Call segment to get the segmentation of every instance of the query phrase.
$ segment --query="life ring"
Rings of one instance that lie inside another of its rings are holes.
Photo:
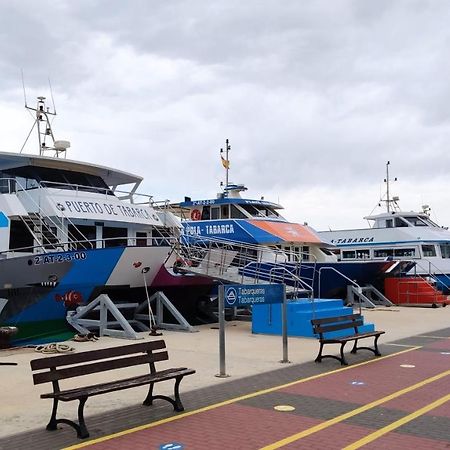
[[[191,219],[195,221],[200,220],[201,218],[201,214],[200,210],[196,209],[195,209],[191,211]]]

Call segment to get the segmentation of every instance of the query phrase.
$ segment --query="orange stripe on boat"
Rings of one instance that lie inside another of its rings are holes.
[[[254,220],[248,221],[253,225],[288,242],[309,243],[321,243],[323,242],[309,227],[295,223],[290,223]]]

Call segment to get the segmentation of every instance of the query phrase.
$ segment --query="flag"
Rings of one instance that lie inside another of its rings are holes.
[[[225,169],[229,169],[230,165],[230,164],[229,160],[224,159],[221,154],[221,158],[222,164]]]

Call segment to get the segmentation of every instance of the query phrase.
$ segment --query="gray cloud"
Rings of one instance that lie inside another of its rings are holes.
[[[36,95],[48,95],[47,76],[51,77],[59,116],[54,125],[58,135],[73,140],[72,157],[116,166],[145,176],[145,187],[161,198],[181,199],[184,195],[214,195],[223,176],[218,151],[227,136],[232,142],[232,180],[246,183],[257,193],[288,199],[290,215],[326,225],[325,211],[332,216],[335,207],[344,208],[352,190],[377,193],[387,159],[405,184],[414,181],[418,192],[434,193],[427,202],[445,205],[446,193],[436,194],[435,180],[446,186],[450,156],[446,146],[450,136],[449,75],[450,7],[446,2],[405,0],[368,2],[346,0],[303,2],[293,1],[142,1],[30,1],[12,2],[0,1],[0,118],[22,105],[20,69],[24,69],[29,101]],[[4,142],[5,150],[19,149],[30,125],[24,113],[21,135],[18,122]],[[305,193],[321,206],[299,214],[292,200]],[[370,199],[370,206],[362,204],[365,196],[354,196],[363,216],[377,199]],[[450,213],[442,212],[442,220],[450,224]]]

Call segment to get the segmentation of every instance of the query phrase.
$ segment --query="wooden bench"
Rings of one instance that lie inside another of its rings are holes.
[[[149,385],[148,393],[143,403],[147,406],[151,405],[155,399],[162,399],[171,403],[175,411],[184,411],[179,394],[179,385],[184,376],[195,373],[195,370],[186,368],[172,368],[159,371],[155,369],[155,362],[168,360],[168,353],[164,350],[166,346],[163,340],[144,342],[135,344],[64,355],[40,358],[30,361],[32,371],[41,371],[33,373],[34,384],[52,382],[54,392],[43,394],[39,397],[53,399],[53,407],[50,420],[47,426],[47,430],[56,430],[59,423],[68,424],[76,430],[79,438],[85,438],[89,436],[83,414],[84,406],[88,397],[144,385]],[[123,368],[140,365],[149,364],[149,373],[133,377],[84,386],[73,389],[61,390],[59,382],[61,380]],[[78,423],[64,418],[57,419],[58,401],[68,402],[74,400],[79,400],[78,415]],[[174,394],[174,399],[163,395],[153,395],[154,384],[162,381],[175,379]]]
[[[313,332],[319,336],[320,347],[318,355],[314,362],[320,362],[325,358],[334,358],[341,362],[341,365],[349,365],[344,356],[344,348],[347,342],[354,341],[354,344],[351,353],[355,354],[358,350],[363,349],[371,351],[377,356],[381,355],[378,349],[377,343],[380,335],[384,334],[384,331],[377,331],[360,333],[357,328],[363,325],[363,319],[361,314],[346,315],[316,319],[311,320],[313,328]],[[341,344],[340,351],[340,357],[333,355],[322,355],[323,348],[325,344],[334,344],[337,343]],[[357,347],[358,340],[369,337],[374,337],[374,348],[368,347]],[[353,330],[343,337],[334,337],[330,338],[326,337],[327,333],[340,330],[347,330]]]

